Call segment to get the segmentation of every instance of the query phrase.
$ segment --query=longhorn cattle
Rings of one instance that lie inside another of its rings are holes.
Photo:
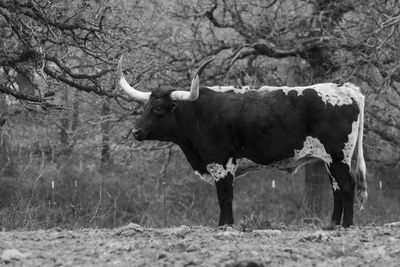
[[[190,91],[178,91],[171,89],[159,88],[151,92],[141,92],[129,85],[122,73],[122,56],[117,67],[120,86],[127,94],[138,100],[146,102],[143,114],[136,122],[133,134],[136,140],[149,140],[170,141],[179,145],[196,174],[208,182],[215,184],[220,208],[219,226],[234,223],[232,208],[234,179],[261,166],[271,167],[290,172],[294,171],[300,166],[319,159],[325,163],[332,187],[334,199],[334,204],[331,225],[341,225],[348,227],[353,224],[353,216],[355,192],[362,207],[367,197],[366,168],[363,153],[364,96],[360,92],[359,88],[350,83],[339,84],[323,83],[300,87],[276,87],[264,86],[257,88],[225,86],[199,87],[199,76],[210,60],[201,65],[193,78]],[[351,159],[358,141],[357,160],[354,176],[351,170]]]

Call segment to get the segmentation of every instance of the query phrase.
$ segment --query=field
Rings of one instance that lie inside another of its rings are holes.
[[[363,266],[397,266],[400,262],[400,229],[397,225],[383,226],[354,227],[349,229],[339,228],[333,231],[323,231],[315,227],[288,227],[277,229],[240,231],[234,228],[213,228],[196,226],[192,227],[184,226],[172,228],[144,228],[136,224],[131,224],[115,229],[93,229],[71,230],[54,229],[35,231],[13,231],[0,233],[0,244],[1,264],[16,266],[176,266]]]

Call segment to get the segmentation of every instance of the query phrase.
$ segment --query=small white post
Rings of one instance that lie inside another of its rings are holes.
[[[275,193],[276,183],[274,179],[273,178],[271,186],[272,190],[271,195],[272,202],[275,202],[275,197],[276,199],[275,195],[276,191]]]
[[[54,208],[56,204],[55,201],[55,183],[53,179],[51,183],[52,193],[52,205]]]
[[[382,180],[379,180],[379,189],[382,190]]]
[[[77,187],[77,181],[75,178],[74,185],[74,186],[72,194],[72,201],[71,206],[73,217],[75,217],[75,207],[76,203]]]
[[[164,181],[162,182],[163,196],[163,224],[164,228],[167,227],[167,217],[166,200],[166,182]]]

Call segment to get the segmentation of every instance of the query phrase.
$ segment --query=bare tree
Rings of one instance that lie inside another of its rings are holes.
[[[145,51],[139,51],[141,46],[144,47],[143,38],[138,37],[144,26],[136,15],[127,20],[133,13],[126,11],[123,3],[116,3],[112,1],[73,1],[67,3],[59,0],[47,2],[30,0],[22,1],[8,0],[0,2],[0,22],[2,26],[3,35],[7,37],[0,52],[0,64],[8,75],[8,83],[0,83],[0,92],[10,95],[28,103],[38,103],[45,108],[57,106],[51,101],[53,96],[56,92],[53,83],[59,83],[79,90],[116,98],[125,98],[125,96],[118,93],[110,81],[115,68],[115,60],[122,52],[135,48],[138,53],[131,53],[137,55],[150,54]],[[25,78],[35,89],[35,93],[25,93],[21,88],[15,87],[14,71]]]

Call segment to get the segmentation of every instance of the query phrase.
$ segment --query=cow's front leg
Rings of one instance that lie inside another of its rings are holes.
[[[355,187],[355,183],[354,179],[351,174],[349,166],[344,163],[340,162],[332,162],[329,169],[333,177],[337,184],[333,184],[334,190],[334,212],[332,218],[332,222],[336,224],[340,224],[340,220],[342,216],[342,210],[343,212],[343,220],[342,225],[346,228],[353,225],[354,201]]]
[[[216,181],[216,185],[219,205],[220,209],[220,216],[218,226],[228,225],[232,225],[234,223],[232,207],[233,197],[233,175],[229,172],[225,177],[221,178]]]

